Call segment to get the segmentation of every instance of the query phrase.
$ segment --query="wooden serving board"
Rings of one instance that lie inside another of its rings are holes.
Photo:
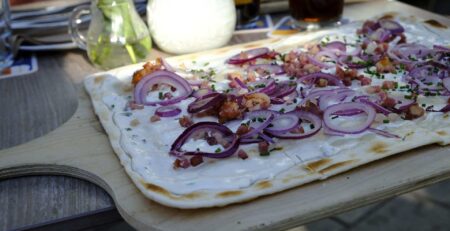
[[[311,221],[422,187],[450,177],[450,148],[433,145],[396,155],[319,182],[312,183],[276,194],[267,196],[248,202],[220,208],[189,210],[183,210],[166,207],[145,198],[133,184],[124,171],[110,145],[107,137],[93,111],[89,97],[81,86],[81,79],[73,79],[79,96],[78,109],[69,121],[57,129],[44,136],[22,145],[0,151],[0,179],[24,175],[58,174],[78,177],[93,182],[106,190],[114,200],[119,211],[126,221],[136,228],[142,230],[222,230],[285,229]],[[362,18],[371,16],[363,12],[404,11],[426,18],[432,18],[450,26],[450,20],[397,2],[378,2],[351,6],[352,18]],[[348,14],[349,8],[345,8]]]

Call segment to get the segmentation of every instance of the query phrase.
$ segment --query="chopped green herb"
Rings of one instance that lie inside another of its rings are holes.
[[[126,131],[131,131],[133,129],[129,128],[126,128]]]
[[[389,119],[385,119],[384,118],[383,123],[389,123],[390,122]]]
[[[215,153],[220,153],[222,151],[221,148],[217,148],[215,151]]]
[[[275,151],[279,151],[283,150],[283,147],[279,146],[280,147],[275,147],[269,150],[269,152]]]
[[[264,152],[260,152],[260,156],[269,156],[270,154],[270,152],[268,151]]]
[[[164,96],[163,92],[159,92],[158,95],[159,93],[159,97],[157,97],[161,100],[165,99],[164,98]]]

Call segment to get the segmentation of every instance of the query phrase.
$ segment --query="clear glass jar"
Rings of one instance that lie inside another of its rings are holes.
[[[150,35],[147,27],[136,11],[134,4],[132,0],[93,0],[90,7],[84,6],[76,8],[72,14],[70,26],[70,31],[73,40],[77,43],[80,48],[87,49],[88,57],[93,64],[103,69],[109,69],[127,64],[145,61],[151,51],[152,43]],[[79,33],[78,24],[84,19],[80,16],[91,12],[91,20],[87,34],[87,38]]]

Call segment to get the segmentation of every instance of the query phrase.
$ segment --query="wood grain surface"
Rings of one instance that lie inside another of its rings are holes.
[[[58,60],[61,59],[62,54],[56,54],[55,57],[39,59],[39,63],[40,69],[35,73],[28,75],[0,80],[0,149],[6,148],[20,144],[45,134],[56,128],[69,119],[73,114],[77,107],[77,96],[69,79],[66,72],[69,69],[65,69]]]
[[[415,189],[450,177],[450,150],[446,147],[432,146],[401,154],[334,177],[325,181],[313,183],[274,195],[261,198],[251,202],[219,208],[194,210],[182,210],[165,207],[144,198],[131,182],[125,173],[110,146],[107,137],[93,112],[89,99],[81,84],[83,77],[96,71],[86,61],[80,53],[72,52],[57,55],[44,54],[45,58],[50,60],[49,73],[60,67],[64,70],[65,77],[73,82],[79,105],[73,117],[65,124],[44,136],[18,146],[0,151],[0,178],[9,178],[17,176],[55,174],[66,175],[88,180],[105,189],[114,201],[119,211],[126,221],[140,230],[209,230],[214,226],[217,230],[258,229],[268,230],[275,229],[285,229],[340,212]],[[20,184],[20,179],[12,179],[5,183],[0,184],[0,207],[8,209],[6,217],[0,214],[0,223],[8,221],[12,228],[18,217],[26,216],[30,210],[36,213],[51,207],[30,205],[14,202],[15,194],[31,196],[30,204],[40,197],[34,193],[26,193],[45,189],[49,184],[61,192],[65,190],[61,185],[70,184],[61,182],[60,178],[54,178],[37,184],[34,190],[25,183]],[[450,26],[450,20],[397,2],[375,2],[371,3],[349,5],[344,12],[345,16],[354,19],[362,19],[387,11],[400,11],[426,18],[433,18]],[[85,188],[77,192],[93,190],[86,197],[95,195],[103,197],[94,190]],[[233,42],[244,42],[246,37],[235,37]],[[108,200],[99,200],[98,206],[106,205]],[[165,55],[155,50],[152,57]],[[11,191],[11,185],[19,186],[15,192]],[[67,206],[66,202],[61,202],[61,207]],[[54,212],[59,215],[65,212]]]

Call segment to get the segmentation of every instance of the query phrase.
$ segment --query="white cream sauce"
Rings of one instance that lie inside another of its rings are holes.
[[[182,194],[200,190],[230,190],[248,187],[259,180],[270,179],[296,165],[330,156],[337,155],[341,152],[352,149],[357,149],[360,144],[361,140],[380,139],[388,139],[367,131],[357,135],[333,136],[326,135],[321,131],[311,138],[299,140],[285,140],[275,139],[277,148],[282,146],[282,150],[272,151],[270,156],[260,156],[256,144],[239,146],[249,154],[249,159],[243,160],[235,156],[223,159],[215,159],[205,158],[205,162],[199,166],[186,169],[173,169],[172,165],[176,157],[169,155],[170,146],[174,141],[185,129],[179,125],[178,119],[183,115],[187,115],[186,108],[194,99],[190,98],[176,104],[182,109],[182,113],[174,117],[164,118],[156,122],[150,122],[150,118],[154,113],[157,107],[147,106],[141,110],[123,110],[132,96],[124,94],[119,94],[106,90],[115,88],[120,80],[109,78],[104,83],[102,87],[109,95],[103,97],[104,104],[114,112],[113,119],[115,124],[121,131],[121,146],[130,157],[132,169],[141,176],[144,180],[161,186],[175,194]],[[178,66],[173,65],[180,70],[179,74],[186,77],[192,77],[189,70],[210,67],[214,67],[217,74],[211,78],[215,81],[215,88],[220,91],[228,89],[228,81],[225,76],[229,73],[230,66],[224,64],[224,58],[213,59],[200,57],[195,63],[183,63]],[[415,41],[428,46],[435,44],[449,45],[450,41],[428,34],[421,24],[404,24],[409,42]],[[361,24],[353,24],[348,26],[340,28],[339,35],[330,36],[327,40],[340,40],[349,42],[356,41],[356,36],[352,36]],[[396,128],[410,126],[418,126],[413,122],[400,119],[389,123],[374,123],[372,127],[383,130],[387,130],[395,134]],[[198,148],[205,151],[213,152],[218,148],[224,148],[219,145],[208,145],[204,140],[191,140],[182,147],[186,150],[194,150]],[[419,104],[433,104],[438,109],[446,104],[446,97],[418,97]],[[421,124],[425,129],[427,124],[439,124],[442,113],[427,113]],[[400,81],[403,73],[396,74],[385,74],[383,79],[372,78],[373,84],[381,85],[384,80],[391,80]],[[272,105],[271,109],[289,111],[294,109],[296,104],[288,105]],[[232,121],[225,124],[234,132],[242,121]],[[205,121],[216,121],[211,117],[200,118],[194,118],[194,122]],[[363,92],[359,84],[353,84],[354,90]],[[277,76],[278,81],[287,80],[287,76]],[[225,58],[235,54],[234,50],[224,55]],[[336,119],[340,123],[349,123],[344,119]],[[334,73],[333,68],[323,72]],[[370,76],[361,69],[360,74]],[[395,92],[402,96],[408,92]],[[149,95],[148,100],[158,95]],[[397,141],[402,143],[402,138]]]

